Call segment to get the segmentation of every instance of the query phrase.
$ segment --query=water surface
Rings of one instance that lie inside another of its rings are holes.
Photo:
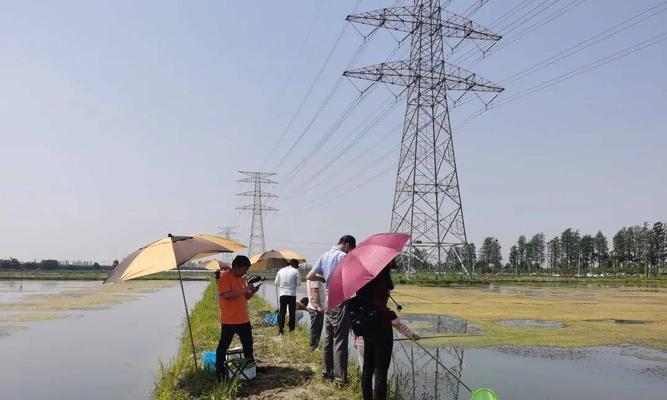
[[[72,310],[67,312],[67,317],[35,322],[22,323],[25,328],[0,337],[0,353],[2,357],[0,364],[0,386],[3,399],[39,400],[44,399],[129,399],[140,399],[149,398],[159,369],[159,359],[166,360],[176,355],[184,320],[184,309],[180,289],[176,283],[169,283],[168,287],[145,293],[137,293],[138,298],[97,310]],[[22,286],[30,292],[20,292],[21,284],[0,282],[0,298],[4,301],[19,301],[28,294],[48,293],[53,294],[68,289],[83,287],[88,290],[102,284],[93,282],[71,282],[55,281],[51,282],[25,281]],[[200,298],[208,282],[184,282],[187,300],[191,308]]]

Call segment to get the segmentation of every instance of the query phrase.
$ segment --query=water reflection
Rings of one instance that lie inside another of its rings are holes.
[[[458,399],[462,389],[460,382],[463,373],[465,348],[461,346],[453,346],[439,347],[432,349],[428,353],[408,342],[402,341],[396,341],[392,366],[394,386],[400,389],[403,398],[411,400],[424,400],[428,399],[439,400]],[[429,333],[442,334],[466,334],[471,332],[466,321],[445,316],[430,316],[434,328],[425,331]],[[410,323],[415,320],[409,316],[400,316],[404,321]],[[448,368],[449,373],[443,369],[441,364]],[[420,334],[424,334],[424,330],[420,330]]]

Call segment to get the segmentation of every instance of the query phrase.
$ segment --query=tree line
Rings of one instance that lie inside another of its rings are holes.
[[[664,268],[667,263],[667,223],[657,222],[652,225],[647,224],[623,227],[613,236],[610,244],[606,236],[600,231],[594,234],[583,234],[572,228],[567,228],[563,232],[547,241],[544,233],[538,233],[529,238],[522,234],[509,249],[508,261],[504,262],[500,242],[496,237],[485,237],[478,251],[474,243],[470,243],[450,249],[443,267],[444,271],[457,272],[461,264],[465,265],[469,272],[490,273],[530,274],[535,272],[570,275],[579,275],[607,273],[619,273],[657,275],[664,272]],[[435,266],[424,261],[423,250],[415,249],[416,257],[411,265],[417,270],[435,270]]]
[[[0,268],[6,269],[23,270],[70,270],[74,271],[91,270],[109,270],[118,263],[115,261],[113,266],[101,265],[99,263],[95,262],[90,265],[78,265],[66,264],[54,259],[47,259],[39,261],[30,261],[22,262],[15,258],[10,258],[8,259],[0,259]]]
[[[594,234],[582,234],[577,230],[569,228],[547,241],[543,233],[534,234],[529,240],[524,234],[511,246],[507,262],[503,264],[501,247],[497,238],[491,237],[485,238],[475,260],[474,244],[470,243],[458,249],[466,266],[475,266],[476,270],[482,273],[512,273],[517,274],[539,272],[546,269],[553,273],[573,275],[608,273],[628,273],[633,274],[642,273],[648,276],[656,275],[662,272],[667,261],[667,239],[666,235],[667,223],[657,222],[651,226],[647,223],[622,228],[613,236],[611,245],[601,230]],[[448,256],[448,263],[452,261]]]

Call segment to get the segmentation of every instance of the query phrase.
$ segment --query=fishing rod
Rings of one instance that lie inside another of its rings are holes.
[[[456,334],[452,335],[444,335],[424,336],[420,336],[420,339],[427,339],[444,338],[465,337],[476,337],[481,336],[483,335],[473,334]],[[407,338],[399,338],[393,340],[395,341],[407,341],[412,339],[410,338],[405,337]]]
[[[424,347],[413,338],[408,338],[435,361],[441,367],[447,372],[459,383],[472,394],[474,391],[461,380],[449,369],[437,358]]]
[[[500,398],[497,395],[493,390],[486,388],[481,388],[474,391],[468,386],[449,369],[436,357],[415,339],[411,337],[406,338],[393,339],[396,341],[410,340],[422,350],[438,364],[442,368],[460,384],[471,394],[471,400],[481,400],[485,399],[490,400],[496,400]],[[423,337],[419,339],[445,338],[450,337],[460,337],[481,336],[474,334],[475,335],[462,334],[460,335],[443,335]],[[390,294],[389,297],[394,303],[398,311],[402,311],[402,307]]]

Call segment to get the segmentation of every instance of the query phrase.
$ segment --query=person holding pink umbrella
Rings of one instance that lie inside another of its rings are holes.
[[[395,268],[395,264],[392,260],[380,273],[379,275],[359,290],[356,296],[350,300],[350,316],[352,328],[355,334],[363,338],[363,358],[361,384],[363,400],[384,400],[387,396],[387,378],[393,350],[393,327],[407,337],[416,340],[421,338],[407,327],[387,305],[390,296],[390,292],[394,287],[390,274],[390,269]]]
[[[393,328],[415,341],[420,338],[398,319],[395,313],[386,306],[394,286],[391,279],[390,270],[395,265],[393,261],[409,238],[407,234],[389,233],[371,236],[345,257],[331,277],[328,302],[331,308],[351,298],[348,303],[350,323],[354,334],[363,338],[364,347],[361,385],[364,400],[384,400],[387,395],[387,374],[393,350]],[[373,378],[375,378],[375,388],[373,388]]]

